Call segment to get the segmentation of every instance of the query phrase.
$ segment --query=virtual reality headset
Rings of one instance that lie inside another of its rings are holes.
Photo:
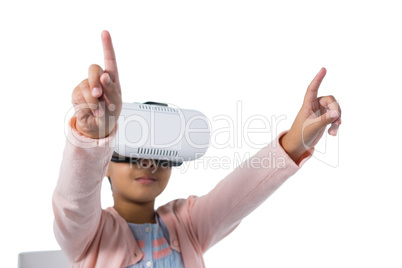
[[[178,108],[169,106],[164,103],[152,102],[138,103],[123,103],[122,110],[118,122],[118,128],[115,140],[115,149],[111,161],[135,163],[140,159],[152,159],[158,164],[162,164],[168,166],[179,166],[185,161],[189,161],[197,159],[204,155],[209,146],[210,140],[210,127],[209,122],[205,115],[198,111]]]

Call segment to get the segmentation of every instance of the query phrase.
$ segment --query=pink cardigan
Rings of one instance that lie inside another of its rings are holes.
[[[70,121],[68,134],[62,160],[58,182],[53,194],[54,228],[55,237],[73,267],[105,267],[109,268],[130,266],[141,260],[143,254],[130,230],[126,221],[111,207],[104,210],[101,207],[101,183],[106,174],[107,168],[113,152],[113,147],[117,126],[108,138],[96,140],[85,137],[75,130],[75,117]],[[288,131],[284,131],[267,146],[263,148],[228,175],[212,190],[202,197],[190,196],[186,199],[178,199],[170,202],[158,208],[157,212],[165,223],[169,232],[171,248],[181,252],[185,267],[193,268],[204,267],[203,253],[212,246],[233,231],[243,219],[263,202],[310,158],[312,154],[306,153],[298,165],[293,161],[279,144],[279,139]]]

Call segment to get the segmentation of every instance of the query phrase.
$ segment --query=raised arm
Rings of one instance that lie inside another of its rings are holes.
[[[341,113],[340,108],[333,96],[329,96],[317,98],[318,88],[325,75],[326,71],[323,67],[313,80],[307,90],[303,104],[290,130],[283,132],[267,146],[245,161],[224,179],[211,191],[207,195],[200,197],[190,197],[189,206],[190,217],[195,234],[201,246],[201,250],[205,251],[233,230],[240,222],[244,218],[263,202],[291,176],[298,171],[301,167],[311,156],[317,143],[322,136],[328,124],[332,125],[329,131],[330,135],[335,135],[341,121],[340,117]]]
[[[105,61],[105,71],[99,65],[91,65],[89,69],[88,78],[82,81],[74,90],[72,96],[72,101],[75,111],[74,117],[69,121],[69,129],[57,184],[53,194],[54,230],[57,241],[69,259],[75,261],[84,253],[87,246],[91,243],[99,224],[102,212],[100,200],[101,184],[104,177],[113,152],[114,138],[117,127],[116,123],[122,107],[120,83],[118,77],[117,66],[110,34],[104,30],[102,37]]]

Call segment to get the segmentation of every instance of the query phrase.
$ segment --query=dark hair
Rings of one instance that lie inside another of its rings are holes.
[[[112,185],[110,177],[111,176],[107,177],[109,181],[111,188],[112,191]]]

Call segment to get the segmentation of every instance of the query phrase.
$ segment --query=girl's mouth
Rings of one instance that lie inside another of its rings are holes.
[[[138,182],[142,184],[151,184],[155,182],[156,182],[155,178],[150,175],[144,175],[146,176],[142,176],[135,179]]]

